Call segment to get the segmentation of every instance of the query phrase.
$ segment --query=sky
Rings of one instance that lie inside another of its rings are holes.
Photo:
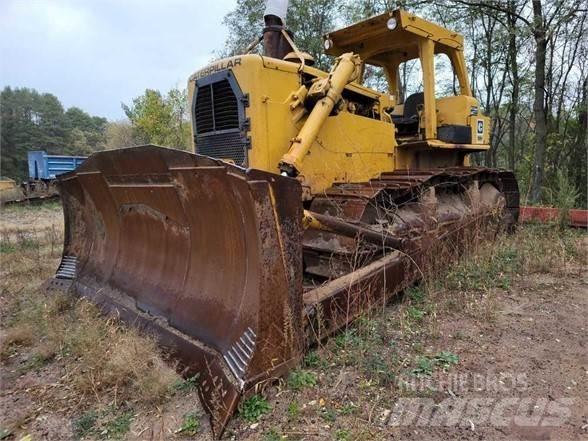
[[[223,16],[235,7],[236,0],[0,0],[0,86],[27,87],[56,95],[65,107],[77,106],[91,114],[114,120],[125,118],[120,102],[129,103],[147,88],[158,89],[165,92],[174,87],[184,87],[189,75],[211,61],[215,51],[222,49],[228,31],[222,24]]]

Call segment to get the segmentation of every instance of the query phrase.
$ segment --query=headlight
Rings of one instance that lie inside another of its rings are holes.
[[[392,17],[390,18],[389,18],[386,24],[388,29],[390,30],[394,30],[397,26],[397,22],[396,18]]]
[[[333,45],[333,43],[331,39],[325,39],[323,45],[325,50],[329,50]]]

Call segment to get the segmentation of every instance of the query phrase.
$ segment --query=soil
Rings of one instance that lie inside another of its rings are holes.
[[[224,439],[255,440],[300,439],[309,440],[452,440],[456,439],[499,440],[573,440],[588,439],[588,355],[586,333],[588,326],[588,279],[585,265],[575,262],[557,272],[518,275],[508,289],[494,289],[492,311],[485,317],[462,314],[458,308],[438,314],[435,334],[397,341],[416,353],[434,354],[443,351],[459,356],[459,362],[420,380],[418,376],[394,379],[408,383],[404,393],[399,394],[397,388],[374,383],[361,376],[353,363],[311,368],[317,379],[317,386],[295,391],[281,384],[264,391],[273,410],[252,425],[235,416],[229,427]],[[34,440],[74,440],[73,421],[81,415],[77,404],[92,397],[77,397],[68,389],[61,390],[57,402],[43,400],[46,391],[59,385],[61,376],[76,374],[68,372],[65,360],[56,360],[37,369],[22,369],[32,358],[24,348],[2,361],[0,368],[0,439],[18,440],[29,433]],[[130,428],[123,440],[211,439],[209,425],[194,390],[174,396],[163,405],[154,406],[139,402],[129,403],[134,414]],[[25,229],[41,229],[62,224],[60,209],[53,207],[43,213],[43,225],[38,224],[39,214],[37,210],[2,213],[1,231],[5,233]],[[179,431],[184,415],[190,412],[200,414],[198,434],[190,437]],[[417,416],[399,412],[398,403],[435,404],[429,419],[419,410]],[[381,320],[392,322],[401,320],[399,303],[387,307]],[[329,360],[329,346],[316,351],[320,359]],[[12,433],[3,438],[1,430],[11,426]],[[107,433],[94,438],[110,439]],[[456,411],[462,404],[468,412]],[[584,247],[588,244],[585,235],[581,240]]]

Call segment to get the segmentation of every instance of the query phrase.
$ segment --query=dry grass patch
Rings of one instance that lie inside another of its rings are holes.
[[[438,391],[406,386],[443,377],[461,368],[460,346],[469,338],[468,330],[457,327],[456,335],[444,335],[448,320],[477,322],[482,329],[496,322],[501,312],[502,298],[518,287],[523,279],[536,271],[563,274],[585,270],[587,253],[582,241],[586,232],[575,230],[563,230],[551,225],[520,226],[513,235],[499,235],[494,242],[473,237],[468,243],[464,252],[440,248],[430,254],[431,262],[421,283],[408,289],[389,306],[372,309],[305,357],[305,370],[318,380],[304,389],[287,384],[279,405],[271,402],[276,416],[289,415],[289,419],[283,419],[281,434],[296,433],[295,425],[301,420],[311,423],[316,435],[331,439],[343,439],[346,433],[350,439],[364,439],[378,424],[378,409],[391,408],[398,397],[424,397],[439,400],[443,398]]]
[[[154,340],[135,329],[125,327],[114,318],[103,316],[91,302],[65,295],[47,295],[39,289],[41,284],[55,272],[61,253],[62,237],[56,228],[49,226],[40,230],[26,231],[15,228],[4,228],[0,234],[0,354],[3,367],[3,393],[14,387],[14,392],[26,394],[22,410],[4,419],[0,426],[14,430],[29,424],[39,412],[53,412],[73,421],[82,418],[82,430],[91,419],[81,417],[94,413],[100,417],[95,420],[101,432],[87,431],[86,436],[111,439],[124,436],[134,415],[132,409],[162,403],[177,392],[175,387],[181,379]],[[22,392],[21,382],[26,385],[27,392]],[[77,431],[74,423],[70,430]]]
[[[152,338],[140,334],[137,330],[124,327],[113,318],[105,319],[94,305],[84,300],[71,298],[61,295],[48,297],[36,290],[21,293],[9,309],[8,327],[5,333],[3,352],[25,344],[33,347],[28,351],[36,367],[53,358],[58,359],[64,371],[64,380],[78,395],[87,397],[102,404],[113,402],[120,403],[125,401],[160,402],[171,393],[171,385],[180,378],[171,367],[163,361],[161,352]]]

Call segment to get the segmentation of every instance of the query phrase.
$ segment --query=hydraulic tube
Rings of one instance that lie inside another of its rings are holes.
[[[360,56],[350,52],[340,56],[330,72],[328,77],[317,81],[312,85],[308,93],[308,98],[321,97],[316,103],[299,133],[291,142],[289,150],[281,159],[279,166],[283,175],[292,176],[298,175],[302,167],[303,160],[308,153],[322,126],[340,99],[342,91],[347,84],[358,78],[361,64]]]
[[[373,231],[358,225],[353,224],[332,216],[322,214],[304,210],[303,215],[303,220],[302,224],[305,229],[313,229],[336,233],[344,236],[353,238],[358,236],[370,243],[383,246],[399,249],[403,247],[404,243],[403,239],[391,236],[383,232]]]

